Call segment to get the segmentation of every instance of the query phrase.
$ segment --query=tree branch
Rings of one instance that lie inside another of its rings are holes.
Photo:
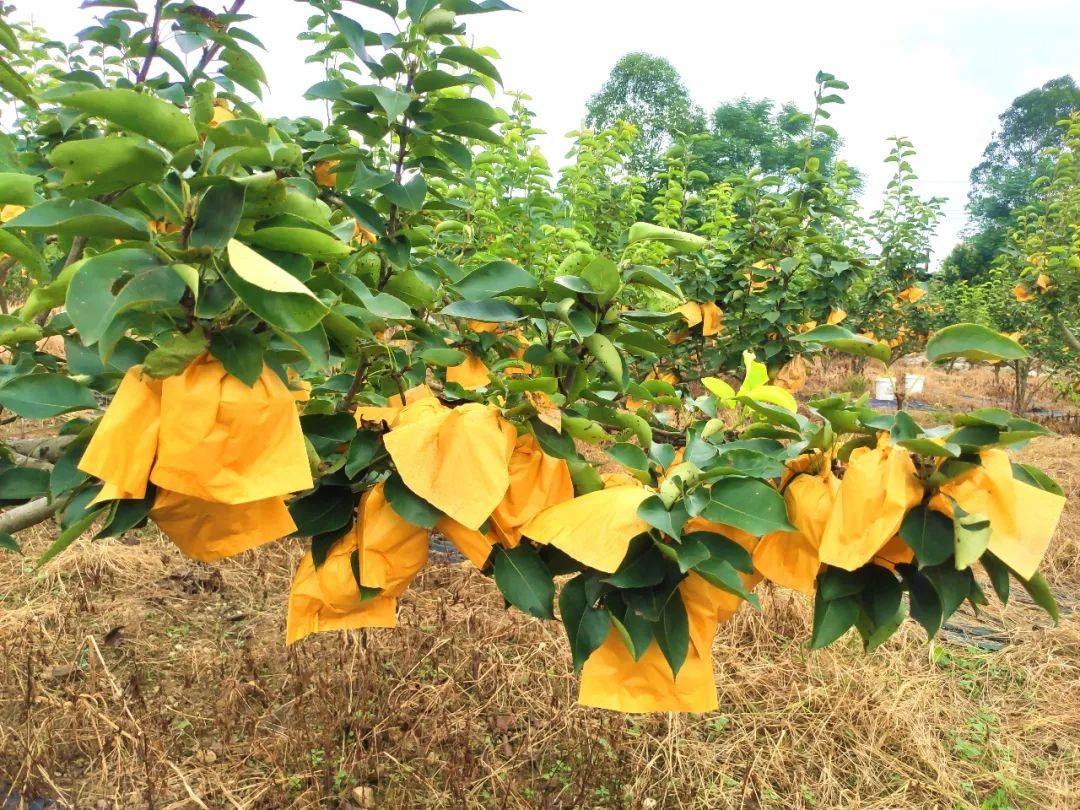
[[[42,497],[8,510],[0,515],[0,533],[13,534],[43,522],[51,517],[60,508],[61,500],[50,501],[46,498]]]
[[[161,15],[164,3],[164,0],[156,0],[154,11],[151,34],[146,55],[142,64],[135,78],[135,83],[140,84],[146,81],[151,64],[157,53],[160,43],[160,29]]]
[[[62,453],[65,448],[76,440],[76,436],[67,435],[54,437],[38,438],[16,439],[6,442],[7,447],[23,456],[37,460],[55,461]]]
[[[1057,313],[1051,315],[1052,319],[1062,333],[1066,341],[1075,352],[1080,352],[1080,341],[1077,337]]]
[[[222,46],[220,42],[216,42],[204,48],[199,61],[190,75],[192,80],[199,74],[204,72],[207,67],[216,55]],[[235,14],[241,9],[244,4],[245,0],[235,0],[227,11],[226,14]]]

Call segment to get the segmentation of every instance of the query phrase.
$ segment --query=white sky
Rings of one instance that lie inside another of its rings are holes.
[[[810,105],[814,74],[821,67],[851,84],[846,106],[837,108],[832,122],[845,140],[844,156],[868,177],[864,205],[875,208],[890,171],[883,162],[890,134],[908,135],[915,141],[922,193],[948,197],[946,217],[937,237],[935,262],[945,257],[963,227],[969,170],[977,163],[1001,113],[1017,95],[1067,72],[1080,79],[1080,5],[1074,0],[909,0],[901,5],[864,0],[760,0],[751,3],[700,0],[511,0],[523,13],[498,13],[468,18],[475,43],[497,47],[502,57],[498,64],[508,89],[529,93],[539,126],[548,131],[540,145],[555,167],[561,164],[568,144],[563,134],[580,124],[587,98],[601,86],[614,62],[625,52],[639,50],[666,57],[680,71],[696,102],[708,110],[721,101],[746,95]],[[247,26],[267,45],[269,53],[262,59],[272,87],[264,108],[269,115],[294,115],[306,109],[301,93],[321,78],[319,66],[302,63],[311,47],[295,40],[311,8],[291,0],[249,0],[244,10],[258,17]],[[90,12],[78,10],[79,0],[15,0],[20,16],[29,15],[57,38],[68,38],[88,22]],[[365,23],[381,16],[348,1],[345,11]],[[218,11],[225,0],[201,0],[203,5]]]

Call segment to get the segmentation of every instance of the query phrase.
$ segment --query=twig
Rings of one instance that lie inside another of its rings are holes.
[[[355,374],[348,391],[338,407],[339,412],[346,412],[359,392],[365,378],[368,366],[368,362],[365,357],[360,363]]]
[[[181,771],[174,763],[167,759],[163,760],[171,767],[181,781],[187,793],[193,802],[205,810],[209,810],[208,806],[196,795]]]
[[[146,81],[151,64],[157,53],[160,43],[160,26],[162,9],[164,4],[164,0],[156,0],[155,5],[150,39],[148,45],[147,53],[135,79],[135,84],[140,84]]]
[[[104,659],[94,636],[89,634],[87,637],[87,645],[92,648],[97,659],[112,687],[114,696],[119,699],[123,696],[123,691],[116,681],[108,667]]]

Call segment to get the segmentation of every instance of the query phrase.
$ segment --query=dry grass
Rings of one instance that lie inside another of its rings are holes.
[[[49,796],[77,808],[208,807],[841,807],[1077,807],[1080,784],[1080,464],[1080,437],[1041,439],[1024,453],[1066,485],[1072,500],[1045,568],[1064,606],[1063,622],[1055,629],[1024,597],[982,618],[1009,642],[999,653],[945,641],[927,646],[918,627],[908,626],[880,651],[865,657],[853,637],[824,652],[805,650],[810,614],[802,598],[763,587],[764,616],[745,609],[719,633],[714,650],[721,697],[721,711],[705,716],[624,716],[575,706],[575,682],[561,628],[506,612],[492,583],[465,566],[433,562],[402,601],[399,629],[318,636],[287,650],[283,645],[284,607],[291,573],[303,544],[290,540],[213,566],[189,562],[151,528],[127,542],[80,543],[40,573],[10,554],[0,560],[0,784],[11,782],[24,796]],[[23,541],[31,556],[46,547],[52,530],[42,526]]]

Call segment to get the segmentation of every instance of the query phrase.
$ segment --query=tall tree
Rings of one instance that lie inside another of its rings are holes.
[[[696,140],[694,151],[700,158],[700,168],[715,182],[756,169],[766,174],[785,174],[790,169],[802,166],[807,156],[803,139],[809,135],[810,118],[792,103],[778,104],[770,99],[743,98],[721,104],[713,111],[709,135]],[[820,171],[827,176],[831,176],[841,141],[838,136],[827,131],[818,131],[815,135],[811,153],[820,160]]]
[[[606,129],[621,120],[632,123],[639,129],[640,139],[628,163],[630,172],[649,178],[663,167],[662,154],[678,134],[694,134],[705,129],[705,118],[701,109],[694,104],[679,73],[667,59],[640,52],[626,54],[618,60],[600,91],[591,97],[587,105],[586,124],[595,129]]]
[[[971,278],[985,272],[995,256],[1004,246],[1009,223],[1014,213],[1032,202],[1037,178],[1047,176],[1050,164],[1044,153],[1047,148],[1062,145],[1063,129],[1057,124],[1080,108],[1080,89],[1071,76],[1066,75],[1052,80],[1016,98],[999,118],[999,128],[983,152],[983,160],[971,171],[968,210],[972,225],[964,243],[956,246],[947,261],[948,269],[960,277]]]

